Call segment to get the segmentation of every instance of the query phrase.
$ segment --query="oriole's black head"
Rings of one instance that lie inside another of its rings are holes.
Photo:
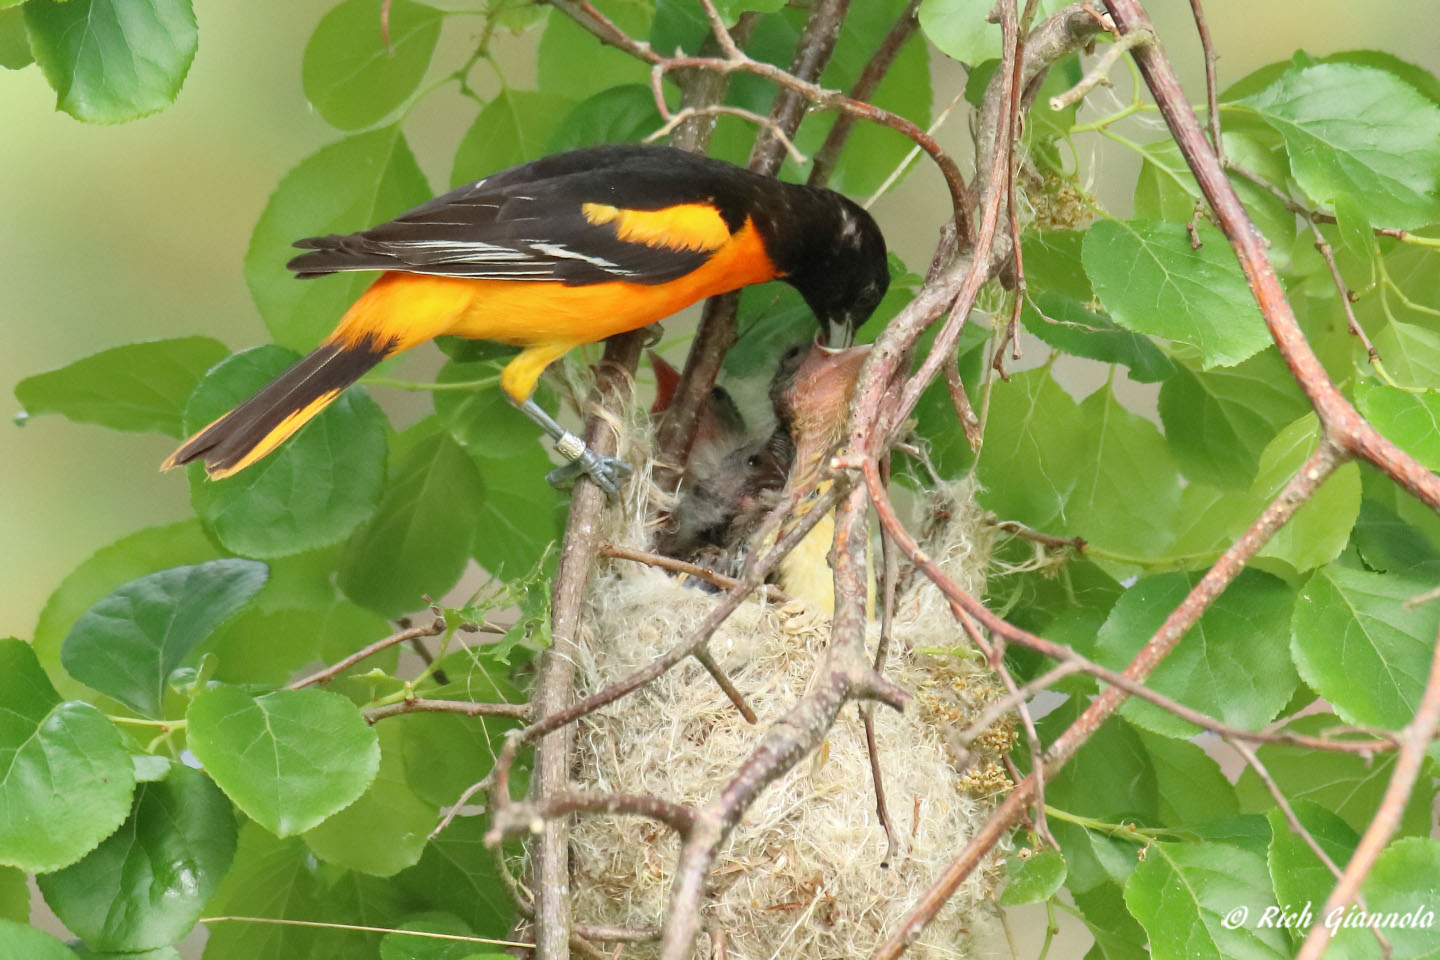
[[[827,345],[835,349],[852,344],[855,330],[869,318],[887,290],[890,280],[885,241],[876,223],[865,210],[842,195],[826,189],[794,187],[793,213],[779,249],[770,251],[776,265],[784,274],[784,279],[796,288],[818,319]]]

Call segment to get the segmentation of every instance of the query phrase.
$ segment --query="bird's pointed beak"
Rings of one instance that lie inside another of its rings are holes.
[[[849,347],[853,344],[855,335],[855,327],[846,316],[842,315],[827,320],[824,326],[824,346],[833,350],[841,350]]]

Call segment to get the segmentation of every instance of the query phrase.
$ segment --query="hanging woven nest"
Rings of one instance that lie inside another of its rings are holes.
[[[1000,764],[1015,735],[1006,721],[981,738],[961,762],[948,740],[1003,691],[981,658],[970,652],[946,602],[929,580],[909,570],[898,604],[885,676],[915,694],[904,714],[877,705],[873,719],[897,851],[888,864],[886,834],[879,820],[862,722],[855,708],[842,711],[821,748],[761,793],[729,837],[714,862],[702,915],[706,930],[723,933],[730,959],[863,957],[888,934],[989,814],[1008,781]],[[580,790],[652,795],[702,806],[722,790],[768,728],[804,694],[819,652],[829,640],[829,620],[798,603],[778,606],[753,599],[741,605],[712,638],[709,648],[760,717],[748,724],[701,666],[691,658],[635,693],[579,721],[574,783]],[[591,578],[577,663],[582,695],[592,694],[640,669],[690,636],[716,603],[716,595],[641,563],[608,560]],[[579,923],[658,929],[666,916],[679,847],[678,838],[665,826],[637,817],[583,816],[571,831],[573,915]],[[975,595],[982,591],[991,542],[969,486],[958,485],[930,492],[923,547],[957,583]],[[973,872],[911,949],[912,957],[965,957],[973,935],[993,918],[994,869]],[[626,426],[621,435],[627,458],[641,467],[628,488],[629,503],[605,535],[618,545],[649,551],[653,536],[637,519],[657,493],[650,483],[645,428]],[[625,956],[654,956],[655,944],[627,945]],[[879,629],[872,624],[869,641],[872,653]]]

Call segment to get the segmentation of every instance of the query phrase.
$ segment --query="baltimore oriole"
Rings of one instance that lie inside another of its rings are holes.
[[[572,150],[508,169],[456,189],[379,226],[347,236],[332,235],[301,240],[295,246],[308,250],[287,264],[301,278],[355,270],[386,271],[351,307],[322,345],[247,401],[195,434],[164,462],[162,470],[199,459],[212,479],[230,476],[266,456],[378,362],[441,334],[522,346],[501,373],[501,386],[507,396],[550,435],[569,464],[551,475],[552,483],[584,472],[613,494],[626,464],[596,455],[530,399],[543,369],[575,346],[646,326],[706,297],[779,278],[799,290],[832,343],[846,344],[882,298],[889,281],[884,239],[866,211],[836,192],[777,181],[728,164],[669,148],[623,145]]]

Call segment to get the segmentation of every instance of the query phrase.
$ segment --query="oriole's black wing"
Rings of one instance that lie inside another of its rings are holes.
[[[781,185],[725,164],[664,147],[611,146],[572,151],[511,168],[452,191],[383,224],[354,234],[316,237],[295,244],[309,251],[288,263],[301,278],[349,270],[391,270],[472,278],[557,281],[572,285],[622,280],[647,284],[665,283],[698,268],[739,229],[765,191]]]

